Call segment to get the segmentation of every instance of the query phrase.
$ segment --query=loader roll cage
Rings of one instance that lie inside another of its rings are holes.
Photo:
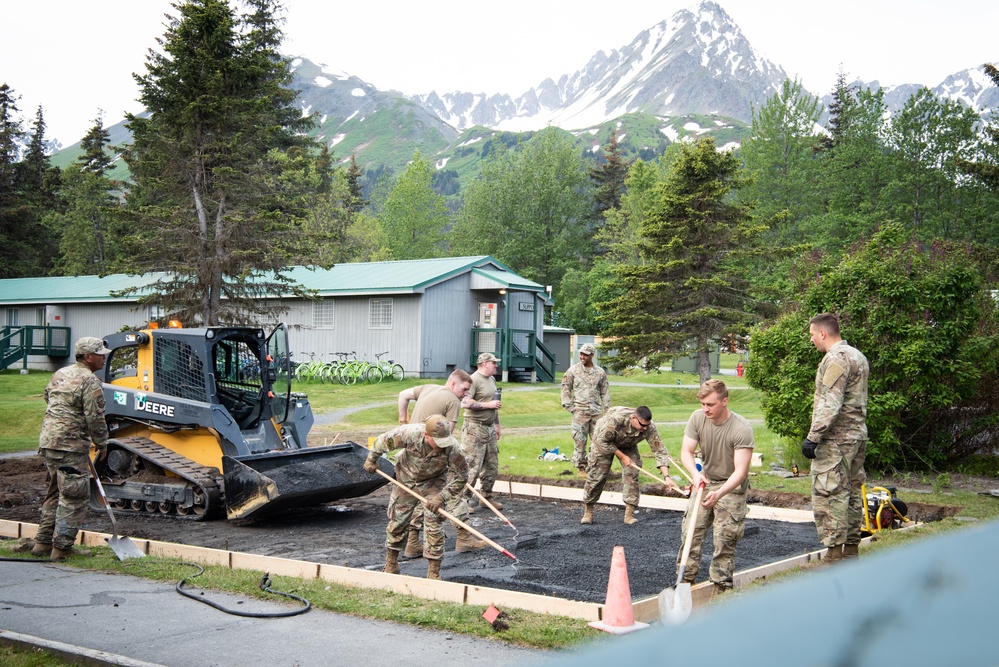
[[[136,378],[140,388],[186,400],[224,405],[242,430],[256,428],[260,421],[273,417],[278,424],[283,423],[288,417],[291,395],[291,382],[286,327],[281,323],[266,339],[263,329],[247,328],[223,328],[159,330],[154,334],[152,386],[148,386],[149,378]],[[149,334],[142,332],[125,332],[108,336],[105,341],[112,351],[105,367],[103,381],[107,383],[120,378],[136,376],[138,346],[149,343]]]

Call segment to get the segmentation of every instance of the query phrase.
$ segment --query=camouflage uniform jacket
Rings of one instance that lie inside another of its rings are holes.
[[[818,368],[816,375],[811,429],[807,437],[814,442],[852,442],[865,441],[867,437],[866,419],[868,396],[869,363],[866,357],[858,350],[848,345],[846,341],[839,341],[828,350]]]
[[[592,441],[594,449],[606,456],[612,456],[618,450],[636,449],[640,441],[647,440],[655,456],[657,467],[669,466],[668,453],[664,447],[655,425],[651,423],[645,432],[635,428],[630,421],[635,408],[616,406],[609,409],[607,413],[596,424]]]
[[[105,448],[109,437],[105,414],[105,402],[101,380],[88,368],[79,362],[71,366],[60,369],[54,373],[44,391],[44,396],[47,406],[40,433],[39,449],[46,449],[84,453],[90,452],[91,441],[100,449]]]
[[[395,465],[396,479],[408,486],[417,485],[439,477],[446,477],[446,483],[441,493],[445,501],[456,496],[464,489],[467,478],[467,464],[457,445],[435,451],[424,439],[425,430],[423,424],[410,424],[397,427],[377,437],[370,449],[369,460],[375,460],[381,454],[403,449],[397,458]]]
[[[605,414],[610,405],[609,388],[606,373],[603,369],[596,365],[588,368],[580,362],[573,365],[566,371],[563,377],[561,387],[561,406],[571,412],[579,412],[591,415]]]

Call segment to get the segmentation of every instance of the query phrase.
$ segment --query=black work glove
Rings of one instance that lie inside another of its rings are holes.
[[[439,494],[427,499],[426,507],[432,512],[436,514],[444,505],[444,501],[443,497]]]
[[[803,442],[801,448],[802,453],[806,458],[811,459],[815,459],[816,457],[815,450],[818,444],[806,438]]]
[[[371,474],[375,474],[378,469],[377,459],[373,460],[369,458],[364,461],[363,467],[365,471]]]

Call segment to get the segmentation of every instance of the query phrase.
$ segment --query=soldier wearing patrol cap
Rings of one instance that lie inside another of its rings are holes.
[[[461,402],[465,409],[461,444],[462,452],[468,463],[470,485],[474,486],[477,479],[480,483],[482,494],[498,509],[502,509],[503,505],[492,497],[493,486],[498,476],[498,441],[501,436],[499,411],[502,405],[497,393],[497,388],[494,376],[501,360],[488,351],[480,354],[477,359],[477,370],[471,375],[472,383],[468,393]],[[475,506],[474,499],[470,499],[469,506]]]
[[[561,406],[572,414],[572,436],[574,443],[572,462],[578,469],[579,476],[585,478],[587,473],[587,440],[592,438],[595,425],[598,420],[610,407],[609,387],[606,372],[592,362],[596,350],[592,344],[586,343],[579,348],[580,361],[569,368],[563,376],[561,387]]]
[[[75,364],[56,371],[43,392],[47,405],[39,440],[39,454],[46,466],[48,482],[32,554],[38,556],[48,556],[53,560],[62,560],[71,555],[90,555],[89,551],[72,549],[89,500],[89,467],[87,461],[91,445],[97,448],[101,457],[105,456],[108,437],[102,382],[93,374],[104,366],[106,355],[110,353],[100,338],[84,337],[77,341],[75,347]]]
[[[395,466],[396,479],[428,500],[423,515],[424,528],[426,537],[424,554],[428,561],[427,579],[440,579],[440,567],[443,556],[445,539],[441,516],[437,513],[450,499],[460,494],[467,480],[467,465],[451,432],[450,422],[442,415],[432,415],[423,423],[402,425],[376,437],[364,464],[365,470],[374,475],[380,455],[399,449],[403,450],[397,458]],[[399,574],[398,554],[405,546],[408,528],[419,500],[393,485],[388,511],[389,522],[386,529],[386,554],[385,573]]]

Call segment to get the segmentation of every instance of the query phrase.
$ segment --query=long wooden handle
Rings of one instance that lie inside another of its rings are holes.
[[[512,528],[516,529],[516,527],[482,494],[466,482],[465,486],[469,490],[483,503],[497,515],[503,521]]]
[[[441,508],[437,511],[446,518],[458,525],[467,530],[487,543],[487,544],[511,559],[516,560],[516,556],[497,543]],[[428,505],[428,500],[409,487],[378,469],[376,473],[417,499],[425,505]]]
[[[693,480],[692,479],[685,469],[682,464],[674,459],[667,453],[667,457],[671,464],[675,464],[685,478],[692,484]]]
[[[692,544],[692,539],[695,527],[698,510],[701,503],[703,492],[705,487],[703,484],[698,487],[694,503],[693,510],[690,517],[680,564],[678,571],[677,586],[680,584],[684,573],[687,561]]]
[[[660,478],[656,475],[648,471],[634,463],[632,463],[631,466],[640,472],[645,474],[667,487],[672,489],[664,480]]]

